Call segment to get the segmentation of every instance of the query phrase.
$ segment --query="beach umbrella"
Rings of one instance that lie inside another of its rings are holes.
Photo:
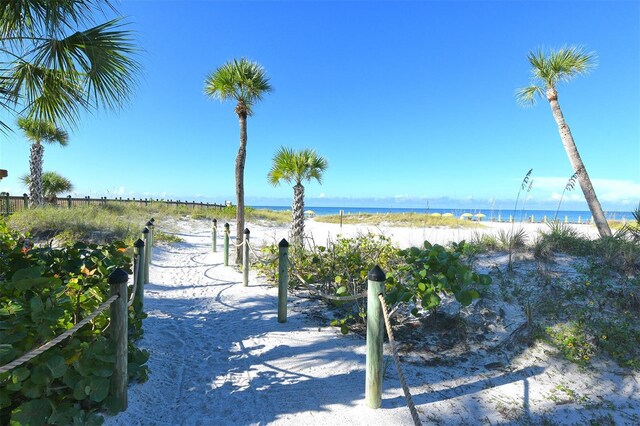
[[[468,220],[469,218],[473,217],[473,214],[469,213],[464,213],[459,217],[464,220]]]
[[[452,217],[455,216],[451,213],[445,213],[441,216],[444,217]]]
[[[443,216],[439,213],[432,213],[431,216],[436,217],[440,217]]]
[[[479,220],[477,221],[481,221],[482,219],[482,218],[486,217],[486,215],[482,213],[479,213],[474,216]]]

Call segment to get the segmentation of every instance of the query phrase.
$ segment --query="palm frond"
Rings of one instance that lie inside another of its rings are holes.
[[[523,106],[531,106],[535,105],[537,99],[535,95],[540,95],[540,96],[544,94],[544,90],[539,86],[532,85],[527,87],[516,89],[516,98],[517,102]]]
[[[241,111],[245,111],[249,116],[252,115],[252,106],[263,98],[264,94],[274,91],[264,69],[261,65],[245,58],[238,59],[234,59],[227,62],[208,75],[205,81],[204,93],[208,96],[223,101],[230,99],[235,99],[241,108]]]
[[[268,175],[268,180],[272,185],[276,186],[283,180],[289,183],[293,183],[300,184],[304,181],[310,181],[314,179],[321,183],[323,174],[328,167],[328,163],[325,158],[317,154],[315,150],[309,149],[305,149],[298,151],[285,147],[281,147],[276,153],[273,158],[272,167]]]
[[[56,143],[62,146],[66,146],[68,143],[68,134],[65,130],[55,126],[52,122],[40,121],[28,118],[20,117],[17,121],[18,126],[23,132],[27,138],[33,142],[37,142]]]

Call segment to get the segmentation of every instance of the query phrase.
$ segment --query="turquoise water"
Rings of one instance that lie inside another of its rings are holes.
[[[556,213],[556,210],[532,210],[528,209],[524,210],[502,209],[446,209],[432,208],[428,209],[422,208],[395,208],[373,207],[319,207],[307,206],[305,210],[311,210],[317,215],[330,215],[339,214],[341,210],[346,214],[371,213],[407,213],[411,212],[420,213],[451,213],[458,218],[464,213],[478,214],[479,213],[486,215],[482,220],[487,221],[492,219],[497,220],[508,221],[511,215],[517,221],[529,220],[532,216],[536,222],[542,221],[546,215],[547,220],[553,220]],[[590,211],[574,211],[560,210],[557,215],[557,219],[563,221],[566,219],[570,222],[584,222],[592,218]],[[632,212],[604,212],[608,220],[633,220]],[[258,209],[266,209],[279,211],[284,210],[290,210],[290,207],[280,206],[251,206]]]

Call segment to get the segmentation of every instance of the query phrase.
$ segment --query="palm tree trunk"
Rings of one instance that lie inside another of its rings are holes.
[[[576,174],[586,201],[588,205],[599,233],[601,237],[611,236],[612,234],[609,226],[586,169],[582,161],[569,128],[565,120],[559,105],[558,100],[557,91],[553,88],[547,88],[547,96],[552,112],[554,118],[557,124],[563,145],[568,156],[573,169]]]
[[[295,245],[302,244],[304,235],[304,186],[299,182],[293,187],[294,193],[292,209],[292,240]]]
[[[43,183],[42,178],[44,147],[40,142],[35,142],[31,144],[30,155],[30,180],[29,185],[30,199],[29,203],[30,207],[36,207],[43,204]]]
[[[237,205],[236,220],[236,244],[240,244],[243,240],[244,236],[245,222],[244,199],[244,172],[246,156],[247,132],[247,114],[242,112],[238,114],[239,118],[240,136],[240,144],[236,160],[235,168],[236,188]],[[236,264],[241,265],[243,260],[243,251],[241,246],[236,246]]]

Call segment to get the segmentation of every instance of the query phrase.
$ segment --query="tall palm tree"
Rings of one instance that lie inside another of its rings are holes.
[[[49,204],[56,204],[58,194],[64,193],[73,191],[73,184],[68,179],[53,171],[49,171],[42,174],[42,184],[43,194]],[[31,179],[30,175],[25,175],[21,177],[21,181],[28,187],[30,186]]]
[[[62,146],[66,146],[68,142],[68,135],[66,131],[57,127],[50,122],[38,121],[26,118],[19,118],[17,124],[22,129],[25,136],[31,141],[30,160],[30,178],[29,182],[30,202],[30,207],[36,207],[44,204],[43,193],[43,163],[44,147],[42,143],[54,143]]]
[[[281,147],[273,157],[273,164],[268,176],[268,180],[272,185],[277,186],[283,180],[289,183],[296,183],[293,187],[294,193],[292,208],[292,239],[294,244],[301,244],[304,234],[304,187],[302,183],[304,181],[310,182],[313,178],[322,184],[322,176],[328,165],[327,160],[310,149],[305,149],[298,151],[285,147]]]
[[[205,82],[204,93],[209,97],[223,101],[230,99],[236,100],[235,112],[239,118],[240,138],[240,143],[235,165],[236,193],[237,200],[236,217],[236,229],[237,241],[242,241],[243,235],[245,218],[244,213],[244,172],[246,156],[247,134],[247,117],[252,115],[252,106],[267,93],[271,92],[272,88],[263,66],[242,57],[239,61],[235,59],[226,63],[207,76]],[[242,247],[236,247],[236,260],[237,264],[242,264]]]
[[[586,169],[574,141],[573,137],[560,108],[556,86],[559,82],[566,82],[579,75],[589,72],[595,65],[595,53],[586,52],[580,47],[564,47],[557,50],[550,50],[547,55],[541,50],[534,52],[529,52],[528,59],[532,67],[532,84],[528,87],[517,89],[516,94],[517,100],[525,106],[535,104],[536,96],[546,96],[551,108],[553,116],[557,124],[561,139],[590,210],[599,233],[601,237],[612,236],[611,231]]]
[[[136,50],[131,40],[131,32],[123,29],[123,20],[119,18],[95,25],[94,16],[99,16],[107,9],[114,10],[111,0],[0,0],[0,108],[15,110],[30,119],[43,122],[75,124],[81,110],[102,108],[114,109],[121,106],[128,98],[135,83],[134,76],[139,67],[134,57]],[[0,121],[0,126],[8,130],[7,125]],[[94,25],[87,29],[81,29],[86,25]]]

